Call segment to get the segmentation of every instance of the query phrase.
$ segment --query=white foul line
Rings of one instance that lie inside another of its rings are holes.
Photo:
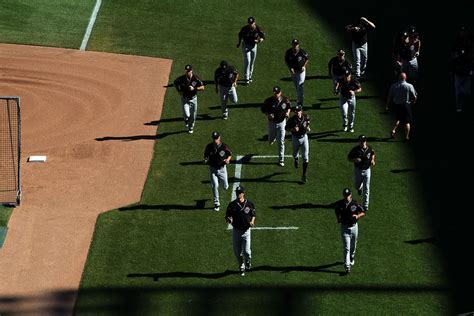
[[[89,21],[89,23],[81,45],[80,48],[81,51],[85,51],[93,28],[101,5],[102,0],[96,0],[96,3]]]
[[[242,160],[246,156],[237,155],[235,165],[235,179],[232,192],[232,196],[231,201],[235,200],[237,198],[235,192],[236,188],[240,185],[240,180],[242,172]],[[251,230],[298,230],[299,227],[290,226],[288,227],[252,227]],[[256,155],[254,156],[250,156],[249,155],[250,159],[255,158],[259,159],[270,158],[280,158],[276,155]],[[227,229],[230,230],[232,229],[232,225],[228,224]],[[290,155],[286,155],[283,157],[293,157]]]

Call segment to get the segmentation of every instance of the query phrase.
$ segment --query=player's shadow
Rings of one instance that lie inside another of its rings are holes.
[[[163,123],[176,122],[183,122],[184,125],[184,121],[183,117],[177,117],[175,118],[161,119],[144,123],[144,125],[151,126],[160,126],[162,122]],[[213,117],[206,113],[202,114],[198,114],[196,120],[210,121],[212,120],[221,119],[221,116],[219,116]]]
[[[234,104],[230,103],[229,102],[228,107],[231,110],[237,108],[260,108],[262,105],[262,103],[240,103]],[[209,109],[214,110],[221,110],[221,106],[219,105],[217,106],[209,106]]]
[[[335,201],[334,203],[326,204],[321,204],[305,203],[299,204],[287,205],[271,206],[270,209],[277,210],[291,210],[312,209],[334,209],[335,205]]]
[[[129,278],[150,278],[157,283],[160,279],[173,278],[190,278],[213,279],[219,279],[231,275],[240,273],[238,271],[226,270],[222,272],[212,273],[186,272],[175,272],[153,273],[131,273],[126,276]]]
[[[186,133],[185,132],[184,130],[180,131],[172,132],[159,133],[156,135],[145,135],[123,136],[108,136],[97,138],[94,139],[97,141],[127,141],[148,140],[159,140],[169,136],[178,134],[182,133]]]
[[[393,169],[389,171],[392,173],[400,173],[413,172],[417,172],[421,171],[420,168],[407,168],[405,169]]]
[[[411,244],[411,245],[415,245],[423,243],[427,243],[436,245],[437,244],[437,240],[436,237],[428,237],[430,238],[419,239],[404,241],[404,243]]]
[[[354,138],[345,138],[333,139],[335,138],[327,139],[320,139],[317,141],[324,142],[343,143],[352,143],[357,144],[358,142],[357,136],[352,137]],[[391,138],[389,137],[384,138],[378,137],[367,137],[367,139],[368,143],[379,142],[387,142],[391,140]]]
[[[269,183],[295,183],[299,184],[300,182],[301,181],[291,180],[277,180],[271,179],[274,177],[280,175],[288,174],[290,173],[280,172],[275,172],[273,173],[265,176],[253,178],[241,178],[229,177],[229,182],[231,183],[235,182],[246,183],[258,183],[262,182]],[[200,183],[206,184],[210,184],[210,180],[204,180]]]
[[[312,133],[308,133],[308,138],[311,139],[319,139],[332,136],[339,136],[339,135],[335,133],[341,132],[341,130],[332,130],[330,131],[318,132]]]
[[[248,272],[250,273],[262,271],[277,272],[283,273],[298,272],[313,272],[326,273],[341,274],[341,271],[330,270],[330,268],[344,264],[341,262],[334,262],[334,263],[317,266],[277,266],[263,265],[254,267]]]
[[[305,81],[314,80],[328,80],[332,79],[328,76],[320,75],[309,75],[305,77]],[[279,79],[282,81],[289,82],[293,81],[291,77],[284,77]]]
[[[312,104],[311,108],[319,111],[323,111],[330,110],[338,109],[341,107],[337,106],[331,106],[323,107],[324,102],[318,102],[320,103],[316,103]]]
[[[133,205],[122,207],[117,210],[122,211],[139,211],[143,210],[154,211],[171,211],[175,210],[182,211],[189,211],[210,210],[214,207],[206,207],[205,205],[207,201],[211,201],[208,199],[203,199],[199,200],[195,200],[195,205],[167,204],[156,204],[158,205],[150,204],[141,204]]]

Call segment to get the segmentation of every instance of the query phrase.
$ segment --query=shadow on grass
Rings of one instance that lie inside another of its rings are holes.
[[[437,238],[435,237],[428,237],[430,238],[419,239],[404,241],[404,243],[411,244],[411,245],[415,245],[423,243],[435,244],[436,246],[437,242]]]
[[[234,108],[260,108],[263,103],[263,102],[261,103],[242,103],[232,104],[228,104],[228,107],[230,110]],[[221,110],[221,106],[219,105],[217,106],[209,106],[209,109],[214,110]],[[262,116],[263,118],[263,113]]]
[[[306,203],[289,205],[273,206],[270,207],[270,209],[279,210],[285,210],[292,209],[290,210],[305,209],[334,209],[335,205],[335,201],[334,203],[326,204],[320,204]]]
[[[330,77],[326,75],[309,75],[305,77],[305,81],[314,80],[331,80],[331,77]],[[290,77],[284,77],[279,79],[282,81],[291,82],[292,80],[292,78]]]
[[[357,138],[359,134],[353,134],[356,135],[358,135],[353,137],[355,138],[348,138],[328,139],[321,139],[318,141],[323,142],[344,143],[351,143],[358,144],[358,138]],[[391,140],[391,138],[389,137],[384,138],[376,137],[367,137],[367,140],[369,144],[375,142],[387,142]]]
[[[159,140],[169,136],[179,134],[187,132],[183,130],[182,131],[172,132],[159,133],[156,135],[145,135],[123,136],[107,136],[99,138],[95,138],[96,141],[127,141],[148,140]]]
[[[275,172],[273,173],[265,176],[253,178],[241,178],[229,177],[229,182],[232,183],[238,181],[241,183],[258,183],[262,182],[267,183],[294,183],[299,184],[302,182],[298,180],[273,180],[272,178],[276,176],[287,174],[289,174],[290,173],[282,172]],[[210,180],[204,180],[200,183],[206,184],[210,184]]]
[[[213,207],[205,207],[206,202],[211,200],[207,199],[203,199],[201,200],[195,200],[196,203],[193,205],[169,204],[156,204],[158,205],[141,204],[123,207],[122,207],[117,210],[122,211],[139,211],[143,210],[164,211],[171,211],[175,210],[184,211],[209,210],[213,209]]]

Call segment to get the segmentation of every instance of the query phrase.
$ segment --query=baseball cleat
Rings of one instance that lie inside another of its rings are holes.
[[[346,266],[345,269],[345,273],[349,274],[351,271],[350,266]]]
[[[216,211],[216,212],[220,210],[220,205],[219,204],[215,204],[214,207],[214,211]]]
[[[241,276],[245,276],[245,268],[240,268],[240,274]]]
[[[307,176],[305,175],[303,175],[301,179],[302,183],[306,183],[307,181]]]
[[[251,264],[250,260],[247,260],[245,263],[245,270],[249,271],[251,268]]]
[[[349,131],[350,133],[354,133],[354,129],[352,127]]]
[[[278,165],[282,167],[285,165],[284,162],[285,161],[280,161],[279,160]]]
[[[347,126],[343,126],[343,131],[345,132],[349,131],[348,130]]]
[[[222,118],[225,120],[229,119],[228,118],[228,114],[226,111],[224,114],[223,112]]]
[[[353,258],[350,263],[351,266],[355,265],[355,261]]]
[[[393,131],[391,131],[390,135],[391,139],[395,139],[396,133]]]
[[[193,133],[193,129],[191,127],[189,130],[188,128],[188,133],[191,134]]]

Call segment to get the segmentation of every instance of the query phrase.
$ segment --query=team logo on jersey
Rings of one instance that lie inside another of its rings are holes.
[[[303,58],[300,56],[299,55],[297,59],[299,62],[302,61]]]
[[[194,87],[198,84],[196,83],[198,82],[194,81],[190,84]]]
[[[285,110],[287,106],[284,102],[281,106],[283,110]]]
[[[357,206],[356,205],[352,205],[350,209],[351,209],[351,212],[355,212],[357,210]]]
[[[248,214],[250,212],[250,208],[249,207],[245,207],[244,210],[245,214]]]
[[[411,45],[409,49],[412,51],[416,50],[415,49],[414,45]]]
[[[219,156],[224,157],[225,155],[225,151],[221,150],[219,153]]]

